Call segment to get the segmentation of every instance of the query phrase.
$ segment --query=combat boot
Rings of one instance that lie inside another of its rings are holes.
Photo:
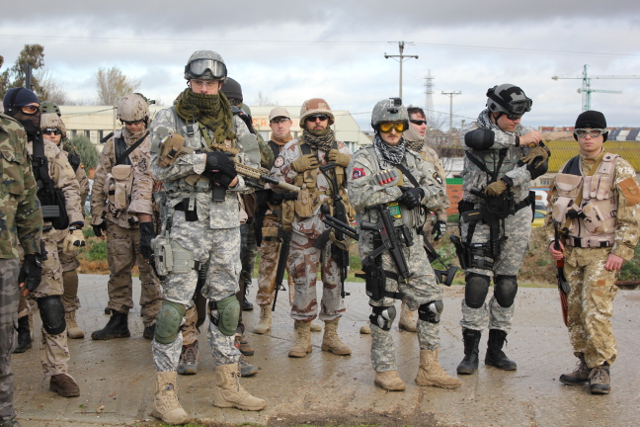
[[[505,331],[496,329],[490,329],[489,334],[488,346],[485,361],[485,365],[492,366],[505,371],[513,371],[517,369],[517,364],[508,358],[502,350],[502,348],[506,340],[507,333]]]
[[[272,314],[270,305],[260,305],[260,319],[258,324],[254,327],[253,332],[257,334],[265,334],[271,329],[272,323]]]
[[[322,351],[327,351],[337,355],[351,355],[351,349],[347,345],[342,342],[337,333],[338,326],[340,318],[339,316],[334,319],[329,321],[325,321],[325,329],[323,337],[322,345],[321,347]]]
[[[459,379],[450,377],[444,369],[439,364],[439,349],[434,350],[420,350],[420,360],[419,371],[415,380],[416,384],[420,386],[429,386],[450,389],[458,388],[462,384]]]
[[[242,355],[246,356],[250,356],[254,355],[254,350],[248,340],[243,333],[237,332],[235,335],[235,345],[241,353]],[[237,330],[240,331],[240,328]]]
[[[589,374],[590,390],[591,394],[606,394],[610,393],[610,368],[609,364],[605,362],[604,364],[596,367],[592,369],[590,375]]]
[[[191,344],[187,345],[183,345],[178,367],[176,372],[181,375],[193,375],[197,374],[198,370],[199,345],[197,340]]]
[[[579,360],[576,369],[572,373],[568,374],[562,374],[559,379],[563,384],[568,385],[573,385],[580,384],[589,380],[589,376],[591,372],[591,370],[587,365],[585,361],[583,352],[578,354]]]
[[[91,336],[92,340],[108,340],[116,338],[123,338],[130,337],[130,332],[128,326],[128,313],[119,312],[114,310],[106,326],[102,329],[93,332]]]
[[[238,364],[228,364],[226,365],[220,365],[215,368],[214,377],[215,386],[213,390],[213,405],[217,407],[234,407],[243,410],[260,411],[266,406],[266,400],[252,396],[239,384],[240,373],[238,368]]]
[[[154,402],[154,409],[150,415],[157,418],[170,425],[180,425],[188,422],[189,417],[185,410],[180,405],[177,394],[178,388],[176,381],[176,372],[156,372],[156,388]]]
[[[482,331],[464,328],[463,333],[464,352],[465,356],[458,366],[457,369],[457,373],[461,375],[470,375],[476,372],[479,362],[479,344],[481,336],[481,332]]]
[[[154,338],[156,325],[154,322],[154,324],[145,326],[143,332],[143,338],[148,340],[152,340]]]
[[[67,374],[59,374],[53,375],[50,379],[50,391],[56,392],[58,394],[63,397],[76,397],[80,395],[80,391],[78,386],[72,377]]]
[[[252,365],[246,360],[245,356],[241,354],[240,357],[239,364],[240,372],[242,377],[247,377],[252,376],[258,373],[259,368],[253,365]]]
[[[74,339],[84,339],[85,335],[81,328],[77,325],[76,318],[76,314],[75,310],[69,312],[65,312],[65,319],[67,326],[67,334],[69,338]]]
[[[292,357],[301,358],[312,352],[311,339],[310,327],[310,323],[302,321],[296,320],[294,322],[294,328],[296,335],[296,342],[289,352],[287,356]]]
[[[414,317],[414,313],[408,309],[407,305],[402,301],[401,308],[401,313],[399,322],[398,326],[400,330],[404,330],[410,332],[417,332],[417,323]]]
[[[368,322],[366,323],[360,327],[360,331],[359,329],[360,334],[365,334],[367,335],[372,333],[371,330],[370,322]]]
[[[394,371],[380,372],[376,372],[376,376],[374,382],[375,385],[385,390],[390,391],[404,391],[406,387],[405,383],[402,380],[398,375],[397,371],[393,370]]]
[[[32,347],[32,341],[30,329],[29,324],[29,315],[22,317],[18,319],[18,344],[13,353],[23,353]]]
[[[313,332],[318,332],[322,331],[323,328],[322,323],[314,320],[310,322],[310,331]]]

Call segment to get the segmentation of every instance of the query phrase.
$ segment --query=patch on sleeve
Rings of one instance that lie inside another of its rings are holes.
[[[284,163],[284,159],[282,156],[278,156],[274,161],[274,167],[281,168]]]
[[[352,174],[352,178],[353,180],[358,179],[365,176],[366,174],[363,168],[354,168]]]

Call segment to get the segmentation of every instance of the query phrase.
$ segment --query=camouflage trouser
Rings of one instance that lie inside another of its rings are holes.
[[[411,311],[415,311],[422,305],[442,299],[443,292],[441,287],[437,282],[434,271],[429,262],[420,237],[412,231],[414,243],[410,248],[404,247],[403,250],[409,271],[413,274],[406,283],[387,277],[385,288],[386,292],[400,293],[404,302]],[[397,370],[394,342],[390,331],[385,331],[373,324],[371,324],[372,335],[371,358],[373,367],[376,372],[383,372]],[[417,319],[418,328],[417,333],[420,350],[436,350],[439,346],[439,324]],[[361,260],[373,250],[372,233],[367,232],[362,234],[359,246]],[[382,266],[384,270],[397,274],[397,270],[388,251],[383,251],[382,256]],[[389,307],[394,305],[396,299],[386,296],[379,300],[370,299],[369,304],[373,307]]]
[[[321,277],[323,288],[319,317],[323,321],[332,320],[341,316],[345,312],[344,301],[341,295],[340,275],[336,260],[331,257],[331,245],[329,241],[323,250],[314,247],[315,239],[310,239],[303,235],[294,231],[292,235],[289,262],[289,270],[293,278],[295,293],[290,315],[295,320],[311,321],[318,316],[318,307],[316,291],[316,283],[319,263],[321,267]]]
[[[584,248],[566,247],[565,252],[565,260],[564,269],[565,275],[572,289],[568,295],[568,323],[570,339],[575,353],[583,353],[587,364],[591,368],[598,366],[606,362],[611,364],[615,361],[617,354],[616,340],[613,333],[611,319],[613,312],[613,301],[618,289],[615,283],[617,271],[608,271],[603,267],[612,248]]]
[[[0,259],[0,421],[16,418],[13,406],[13,372],[11,366],[11,356],[14,346],[17,341],[17,318],[19,298],[18,276],[20,265],[19,259]]]
[[[254,269],[258,249],[256,241],[255,230],[253,224],[244,224],[240,227],[244,229],[242,234],[246,234],[246,247],[244,247],[241,253],[242,268],[240,280],[242,281],[245,287],[251,286]]]
[[[132,293],[133,287],[131,270],[137,263],[140,274],[141,290],[139,303],[145,326],[153,325],[162,302],[161,285],[152,268],[139,252],[140,233],[139,229],[125,229],[107,220],[107,255],[109,267],[111,273],[108,283],[108,290],[109,298],[108,309],[126,313],[133,307]]]
[[[198,221],[185,222],[184,212],[177,211],[173,218],[170,240],[192,254],[195,261],[208,265],[206,281],[201,292],[207,300],[216,302],[236,294],[239,288],[238,284],[241,267],[240,256],[240,227],[225,229],[210,229],[208,217],[200,217]],[[164,284],[164,299],[176,303],[181,304],[188,308],[194,304],[193,299],[197,284],[197,270],[190,270],[186,273],[170,273],[166,278]],[[241,354],[234,344],[234,336],[224,336],[213,323],[209,322],[208,334],[209,342],[215,365],[221,365],[238,363]],[[162,372],[177,371],[183,340],[182,331],[171,344],[160,344],[154,339],[152,345],[152,351],[156,370]]]
[[[58,245],[58,252],[63,274],[63,290],[62,301],[66,312],[74,311],[80,308],[80,301],[78,297],[78,286],[77,288],[78,279],[76,270],[80,265],[80,264],[77,258],[77,252],[67,254],[63,252],[62,241]]]
[[[256,297],[256,303],[259,305],[272,305],[275,291],[275,282],[281,244],[279,241],[267,239],[275,239],[275,237],[264,237],[259,248],[260,256],[260,261],[258,279],[258,291]],[[282,228],[275,215],[266,215],[263,224],[263,228]],[[291,289],[293,282],[291,275],[288,275],[288,284]]]
[[[474,273],[488,276],[492,278],[501,275],[508,275],[517,276],[528,248],[531,231],[531,207],[526,207],[519,210],[513,215],[508,216],[504,221],[504,228],[507,239],[502,243],[500,255],[495,261],[493,270],[485,270],[474,268],[465,269],[465,273]],[[462,311],[463,317],[460,323],[463,328],[478,330],[482,330],[488,326],[491,329],[497,329],[509,332],[514,312],[515,303],[506,308],[499,305],[493,295],[487,305],[486,301],[481,308],[475,309],[467,306],[463,297],[462,304]],[[490,233],[489,226],[483,222],[478,222],[472,237],[472,243],[484,243],[490,241]],[[468,223],[461,222],[461,241],[466,241],[468,229]]]

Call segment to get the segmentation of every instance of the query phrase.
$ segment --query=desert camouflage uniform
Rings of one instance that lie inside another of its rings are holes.
[[[209,178],[201,177],[192,185],[184,179],[192,175],[201,175],[205,170],[206,161],[205,148],[209,151],[206,140],[198,129],[191,137],[187,131],[187,126],[171,108],[158,112],[151,127],[151,138],[155,147],[168,132],[180,134],[185,137],[184,146],[198,151],[180,156],[169,167],[158,166],[158,152],[152,150],[152,171],[157,180],[164,182],[168,206],[172,220],[169,239],[193,254],[194,260],[207,265],[207,278],[201,292],[208,301],[217,302],[237,293],[241,269],[240,254],[240,218],[238,192],[248,191],[243,178],[238,175],[238,185],[226,191],[224,202],[213,202]],[[190,308],[193,304],[193,299],[197,283],[197,270],[191,270],[187,273],[169,273],[163,284],[164,299]],[[209,321],[208,336],[215,366],[238,363],[241,354],[234,344],[234,336],[224,336],[213,323]],[[154,339],[152,345],[153,356],[157,372],[176,372],[184,340],[181,331],[172,344],[160,344]],[[194,197],[198,221],[186,221],[184,211],[174,210],[175,206],[190,197]],[[234,116],[233,121],[237,140],[250,132],[242,120]],[[213,132],[207,129],[209,139],[213,138]],[[226,140],[225,145],[232,146]]]
[[[26,133],[20,124],[7,116],[0,114],[0,162],[3,182],[0,186],[0,422],[15,418],[13,403],[13,372],[11,368],[11,354],[17,339],[17,318],[19,298],[18,276],[20,267],[18,244],[29,253],[39,253],[41,233],[43,222],[39,203],[36,194],[37,189],[26,147],[27,141]]]
[[[611,207],[613,212],[617,209],[613,246],[604,248],[584,248],[565,245],[564,256],[564,272],[571,288],[568,298],[568,324],[570,340],[576,356],[581,352],[588,367],[593,368],[606,362],[611,365],[617,357],[616,340],[613,333],[611,319],[613,312],[613,301],[618,289],[615,283],[617,270],[609,271],[604,268],[609,253],[617,255],[626,260],[630,260],[634,255],[634,248],[638,243],[640,222],[640,201],[637,184],[635,194],[622,192],[619,184],[626,179],[636,179],[636,174],[632,166],[624,159],[618,158],[615,168],[614,178],[611,189],[616,206]],[[549,213],[545,222],[545,227],[547,246],[555,240],[554,228],[550,213],[553,206],[557,199],[557,187],[552,183],[549,199]],[[588,176],[596,160],[607,153],[603,152],[595,159],[588,159],[580,154],[580,164],[584,176]],[[583,219],[579,218],[572,221],[580,221],[580,226],[584,228]]]
[[[321,204],[330,204],[332,191],[330,183],[318,168],[310,171],[305,171],[304,174],[316,174],[316,184],[319,195],[318,200],[314,201],[312,215],[308,218],[301,218],[296,211],[292,224],[292,234],[288,267],[291,273],[295,287],[294,300],[291,309],[291,316],[294,320],[310,322],[318,316],[318,308],[316,286],[318,267],[320,262],[323,288],[319,317],[323,321],[330,321],[339,317],[345,312],[344,301],[341,295],[341,281],[339,269],[335,258],[331,258],[331,244],[326,244],[323,249],[318,249],[312,246],[326,227],[322,220],[324,216],[320,211]],[[275,178],[293,184],[298,173],[290,164],[301,157],[300,140],[294,139],[285,145],[275,163],[272,174]],[[337,148],[340,153],[350,155],[350,151],[345,143],[338,141]],[[328,153],[322,150],[316,150],[321,166],[329,161],[324,158]],[[346,196],[346,179],[340,189],[341,195]],[[345,170],[337,166],[331,173]],[[280,162],[282,158],[281,167],[277,167]]]
[[[403,192],[393,183],[381,185],[372,178],[377,172],[394,167],[384,161],[381,167],[372,145],[358,151],[354,154],[347,171],[347,177],[349,184],[349,193],[356,212],[356,223],[361,225],[362,221],[378,222],[378,214],[373,208],[378,205],[396,201]],[[413,242],[411,247],[403,247],[403,251],[409,270],[413,275],[406,283],[400,283],[396,280],[387,277],[385,291],[402,294],[402,298],[410,310],[414,311],[424,304],[442,299],[442,290],[436,279],[417,231],[417,227],[422,227],[421,220],[409,225]],[[402,163],[416,179],[426,194],[422,202],[429,209],[435,209],[445,204],[446,196],[442,186],[433,178],[435,172],[431,164],[422,160],[415,152],[407,151]],[[394,342],[389,331],[385,331],[378,327],[372,327],[372,337],[371,358],[375,372],[397,371]],[[418,337],[420,349],[433,351],[439,347],[439,324],[418,319]],[[359,249],[361,259],[365,258],[374,248],[374,233],[360,230]],[[387,250],[382,253],[382,266],[385,271],[397,273],[396,268]],[[393,306],[395,302],[393,298],[386,296],[380,300],[369,300],[371,307]],[[416,208],[411,212],[402,207],[402,216],[417,219]],[[395,219],[395,226],[403,225],[403,219]],[[412,186],[407,177],[404,177],[404,186]],[[420,215],[422,222],[425,215]]]
[[[107,225],[107,251],[109,268],[111,273],[108,284],[109,302],[107,308],[126,314],[133,307],[131,270],[137,263],[140,274],[141,287],[140,302],[144,326],[152,326],[161,305],[162,298],[160,283],[153,270],[139,252],[140,232],[137,214],[153,215],[152,196],[154,181],[150,166],[150,150],[151,141],[150,136],[128,155],[132,165],[133,180],[130,201],[126,210],[118,211],[108,198],[108,190],[105,185],[107,176],[116,164],[115,139],[122,135],[128,148],[143,135],[132,135],[125,127],[106,142],[97,167],[91,199],[92,223],[98,218],[104,218]]]
[[[532,211],[530,206],[526,206],[504,220],[504,235],[507,239],[501,244],[500,256],[495,259],[493,270],[473,268],[466,269],[464,274],[473,273],[494,277],[504,275],[517,276],[528,248],[531,230]],[[517,166],[518,161],[532,149],[516,145],[516,138],[531,131],[531,128],[518,125],[515,131],[507,133],[494,126],[495,139],[492,148],[483,152],[487,167],[491,171],[497,166],[499,149],[507,148],[507,154],[502,164],[497,179],[506,176],[513,180],[513,184],[508,191],[512,193],[516,204],[526,199],[531,189],[531,175],[525,166]],[[502,307],[493,295],[487,305],[486,301],[482,307],[475,309],[468,306],[463,297],[461,327],[480,331],[487,327],[508,332],[510,328],[515,306]],[[475,210],[486,201],[470,193],[471,189],[483,190],[489,184],[488,175],[465,157],[464,167],[461,174],[463,181],[464,201],[473,203]],[[481,221],[476,224],[471,243],[484,243],[490,240],[489,226]],[[460,220],[461,240],[466,242],[469,224]],[[480,127],[478,122],[473,122],[470,132]],[[473,151],[478,157],[478,152],[463,144],[465,151]]]

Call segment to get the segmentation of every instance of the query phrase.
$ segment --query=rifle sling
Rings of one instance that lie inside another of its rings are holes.
[[[124,164],[122,163],[127,159],[131,152],[133,152],[144,140],[149,134],[149,130],[147,130],[147,132],[139,139],[126,150],[126,151],[116,158],[116,165]]]

